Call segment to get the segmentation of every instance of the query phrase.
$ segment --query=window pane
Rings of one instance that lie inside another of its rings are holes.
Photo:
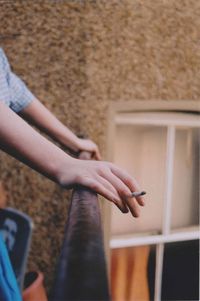
[[[199,263],[199,245],[198,241],[187,241],[185,242],[165,244],[163,268],[162,287],[162,300],[199,300],[198,292],[199,290],[199,270],[198,272]]]
[[[174,163],[173,192],[172,201],[172,229],[193,225],[197,225],[199,219],[198,215],[199,211],[199,149],[199,130],[190,128],[186,129],[177,129],[176,133],[175,152]]]
[[[113,249],[111,253],[111,285],[112,301],[133,301],[135,300],[140,301],[146,301],[150,300],[148,276],[147,267],[149,259],[150,247],[148,246],[141,247],[137,247],[125,248]]]
[[[116,128],[115,143],[113,147],[115,151],[114,156],[114,162],[128,170],[139,182],[142,188],[147,191],[146,200],[146,207],[142,210],[140,219],[133,219],[131,215],[122,215],[120,211],[113,206],[112,207],[112,234],[118,234],[155,231],[161,231],[162,223],[163,202],[165,185],[165,173],[166,151],[166,139],[167,131],[166,127],[159,127],[148,125],[118,125]]]

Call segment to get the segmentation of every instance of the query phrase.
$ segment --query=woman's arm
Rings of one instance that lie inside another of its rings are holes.
[[[52,114],[39,102],[29,90],[25,84],[17,75],[12,72],[7,58],[3,50],[0,48],[0,57],[3,68],[1,71],[3,72],[2,76],[5,78],[6,86],[9,90],[10,97],[12,98],[12,102],[10,104],[11,109],[16,112],[21,114],[23,118],[31,122],[44,131],[59,142],[75,151],[79,151],[84,150],[92,152],[94,159],[100,159],[100,156],[98,148],[96,144],[89,140],[81,139],[77,137]],[[2,90],[3,93],[0,93],[0,95],[4,96],[4,91]]]
[[[20,116],[22,116],[25,120],[29,121],[45,132],[51,137],[60,143],[70,148],[76,152],[84,150],[93,153],[93,157],[99,161],[101,157],[97,145],[93,142],[87,139],[80,139],[53,115],[39,100],[35,99],[26,107],[20,112]]]
[[[6,152],[55,182],[67,188],[77,185],[82,185],[94,190],[117,205],[122,212],[128,212],[128,207],[134,217],[139,216],[139,205],[143,206],[144,202],[143,197],[131,198],[131,192],[140,190],[135,180],[123,170],[111,163],[105,162],[81,160],[75,159],[71,157],[41,135],[30,126],[2,102],[0,102],[0,148]]]

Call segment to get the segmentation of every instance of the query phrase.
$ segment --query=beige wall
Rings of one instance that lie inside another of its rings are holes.
[[[200,2],[195,0],[165,0],[84,1],[50,0],[26,1],[16,0],[14,1],[0,1],[0,26],[1,34],[21,33],[19,37],[11,41],[1,41],[13,68],[27,83],[36,96],[44,102],[53,112],[75,132],[87,135],[100,145],[101,150],[105,153],[105,146],[107,126],[107,109],[111,101],[142,99],[179,99],[200,100],[200,17]],[[63,230],[67,212],[68,194],[50,182],[21,164],[1,152],[0,157],[0,169],[1,179],[8,192],[10,205],[21,209],[33,217],[35,228],[29,267],[44,271],[48,286],[51,282],[51,277],[60,248]]]

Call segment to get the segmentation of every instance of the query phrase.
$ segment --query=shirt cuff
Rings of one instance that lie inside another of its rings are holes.
[[[15,100],[15,102],[12,102],[11,106],[10,106],[12,110],[16,112],[17,113],[26,108],[36,97],[27,89],[25,89],[19,100]]]

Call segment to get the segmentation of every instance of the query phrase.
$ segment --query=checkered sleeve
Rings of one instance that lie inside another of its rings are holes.
[[[16,75],[11,71],[10,70],[9,79],[9,83],[11,95],[11,102],[10,106],[13,111],[18,112],[25,108],[28,104],[30,104],[35,97],[29,90],[26,86],[24,82]]]

